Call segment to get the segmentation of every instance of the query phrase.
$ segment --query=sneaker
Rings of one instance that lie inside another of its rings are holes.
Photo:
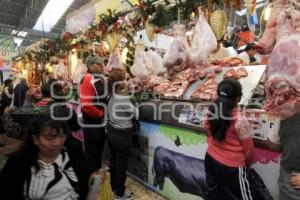
[[[121,197],[117,195],[115,195],[115,200],[133,200],[134,198],[134,193],[133,192],[125,191],[124,195]]]

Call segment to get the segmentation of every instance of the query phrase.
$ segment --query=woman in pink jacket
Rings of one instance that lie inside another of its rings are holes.
[[[213,200],[236,200],[252,200],[249,183],[246,177],[246,166],[251,164],[254,154],[254,148],[252,139],[249,130],[250,127],[245,115],[237,110],[237,106],[242,96],[242,88],[240,83],[233,79],[228,79],[222,81],[219,85],[217,91],[218,97],[214,103],[210,106],[205,125],[208,132],[208,147],[205,159],[205,166],[208,189],[208,199]]]

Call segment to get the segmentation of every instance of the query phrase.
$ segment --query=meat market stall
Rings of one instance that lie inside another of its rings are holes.
[[[139,104],[140,112],[140,120],[141,128],[136,140],[138,142],[132,153],[129,171],[133,176],[152,189],[158,192],[169,199],[195,199],[204,198],[204,179],[203,172],[205,174],[203,162],[207,146],[207,137],[203,124],[207,108],[211,101],[203,101],[197,97],[206,97],[207,95],[202,96],[207,90],[199,90],[209,80],[208,90],[212,89],[211,85],[214,81],[217,83],[221,81],[229,71],[240,69],[240,67],[225,67],[211,79],[209,74],[216,67],[210,67],[206,69],[206,77],[200,76],[195,80],[180,94],[181,88],[176,88],[176,92],[172,93],[175,97],[170,97],[168,93],[169,89],[164,88],[166,82],[160,81],[164,91],[160,96],[155,96],[149,101],[143,102]],[[271,194],[275,197],[278,197],[277,181],[279,170],[279,154],[268,150],[266,146],[267,135],[273,131],[278,131],[279,119],[273,116],[268,115],[265,110],[257,109],[246,109],[246,114],[251,125],[251,133],[255,143],[256,149],[256,155],[255,162],[252,166],[262,178]],[[240,108],[247,108],[253,101],[252,97],[255,90],[262,78],[266,66],[262,65],[256,66],[243,66],[246,70],[248,75],[239,79],[243,87],[243,97],[240,103]],[[197,95],[192,96],[197,91],[201,92]],[[192,71],[194,75],[197,71]],[[174,86],[169,84],[169,88]]]
[[[243,95],[238,107],[245,110],[251,126],[251,132],[256,148],[256,155],[255,162],[252,166],[262,178],[268,190],[274,198],[278,200],[279,153],[268,150],[266,146],[267,134],[277,132],[279,127],[279,118],[268,114],[265,110],[265,96],[255,100],[254,94],[258,87],[262,85],[264,77],[268,80],[272,74],[265,65],[246,66],[239,57],[227,56],[219,60],[210,60],[210,54],[218,49],[218,43],[231,27],[227,27],[227,15],[230,14],[229,20],[233,25],[232,14],[236,15],[235,11],[246,8],[253,18],[256,5],[248,1],[248,5],[241,5],[239,1],[226,1],[218,5],[202,5],[199,0],[175,1],[142,1],[125,12],[110,12],[99,16],[98,22],[82,32],[74,33],[65,32],[58,41],[47,41],[41,52],[35,52],[35,56],[48,59],[57,56],[58,52],[68,55],[70,63],[70,80],[78,87],[81,77],[85,72],[84,59],[91,54],[105,57],[108,62],[104,70],[106,75],[115,70],[125,70],[133,100],[140,109],[140,128],[133,140],[134,145],[132,151],[128,170],[130,175],[140,182],[168,199],[173,200],[183,199],[188,200],[204,199],[205,183],[204,157],[207,149],[207,138],[204,126],[204,119],[209,105],[217,96],[217,87],[219,82],[227,78],[234,78],[240,81],[243,88]],[[262,53],[270,54],[275,38],[285,34],[275,35],[273,24],[276,17],[272,16],[271,24],[267,25],[266,35],[257,46]],[[69,101],[80,117],[79,96],[74,92],[72,100]],[[287,100],[292,101],[289,96],[280,96],[266,105],[277,105]],[[277,57],[276,50],[271,64],[278,68],[277,64],[285,60],[284,53]],[[287,90],[296,96],[300,94],[285,85],[278,92]],[[277,97],[271,85],[266,85],[266,89]],[[82,141],[82,131],[72,134]],[[294,37],[283,37],[275,49],[283,42]],[[234,12],[228,13],[227,7],[231,7]],[[296,52],[293,59],[298,62]],[[293,49],[298,44],[293,41]],[[287,27],[282,27],[280,34]],[[289,79],[291,73],[284,78]],[[41,57],[38,53],[46,54]],[[267,97],[273,96],[268,92]],[[186,19],[181,20],[184,14]]]

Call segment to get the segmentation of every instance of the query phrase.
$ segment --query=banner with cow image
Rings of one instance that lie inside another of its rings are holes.
[[[205,185],[203,179],[205,179],[205,172],[203,162],[207,147],[207,138],[205,134],[186,129],[160,124],[141,122],[141,129],[138,137],[142,143],[139,150],[135,150],[132,156],[134,160],[140,160],[136,162],[128,169],[132,175],[136,176],[152,189],[156,191],[168,199],[173,200],[183,199],[186,200],[198,200],[204,198]],[[268,189],[275,198],[273,199],[278,199],[278,190],[277,179],[279,175],[279,154],[269,151],[257,148],[256,151],[256,161],[253,167],[262,178]],[[147,179],[145,176],[146,166],[148,174]],[[147,166],[144,162],[148,162]]]

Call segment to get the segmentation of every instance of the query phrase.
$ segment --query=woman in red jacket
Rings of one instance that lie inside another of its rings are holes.
[[[251,164],[254,154],[253,142],[249,130],[250,127],[245,115],[237,110],[237,105],[241,98],[242,94],[242,88],[240,83],[233,79],[222,80],[217,89],[218,96],[217,100],[210,106],[205,125],[208,132],[208,147],[205,159],[205,166],[208,189],[208,199],[213,200],[221,200],[226,199],[235,200],[252,200],[249,183],[246,177],[246,166]]]

